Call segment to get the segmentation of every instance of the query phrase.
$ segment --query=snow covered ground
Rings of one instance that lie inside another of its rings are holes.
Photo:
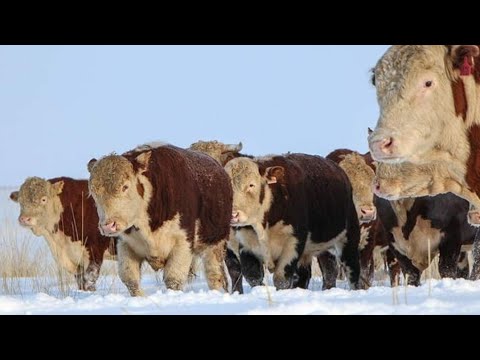
[[[140,298],[131,298],[124,292],[112,294],[101,290],[95,294],[76,291],[72,295],[65,297],[49,295],[41,293],[18,296],[0,296],[0,314],[181,314],[322,314],[480,314],[480,282],[471,282],[463,280],[433,280],[430,297],[429,286],[425,285],[419,288],[410,288],[399,287],[394,291],[388,286],[376,286],[366,291],[350,291],[345,289],[345,284],[340,284],[340,288],[321,292],[319,280],[313,283],[312,290],[291,290],[277,291],[272,287],[260,287],[247,290],[245,295],[225,294],[215,291],[208,291],[205,282],[197,281],[184,292],[166,290],[163,285],[156,285],[153,278],[143,280],[148,296]]]
[[[98,291],[93,294],[76,290],[72,277],[59,271],[53,262],[43,239],[34,236],[17,225],[18,206],[7,199],[11,189],[0,188],[0,314],[211,314],[480,314],[480,283],[461,280],[433,280],[418,288],[407,287],[390,288],[388,281],[378,281],[368,291],[349,291],[346,282],[338,282],[338,288],[321,292],[321,278],[313,277],[309,290],[293,290],[277,291],[271,286],[251,289],[244,283],[245,295],[231,295],[209,290],[202,275],[182,292],[166,290],[160,275],[147,271],[141,282],[147,296],[140,298],[131,298],[116,274],[115,262],[107,261],[97,284]]]

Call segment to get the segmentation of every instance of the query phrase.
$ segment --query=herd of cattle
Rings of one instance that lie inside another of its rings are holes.
[[[429,261],[439,254],[439,272],[442,277],[469,278],[468,249],[474,246],[471,279],[480,278],[480,245],[475,240],[480,218],[480,71],[479,47],[473,45],[391,46],[374,68],[372,81],[377,90],[380,118],[377,127],[368,137],[371,152],[363,155],[351,150],[339,149],[324,157],[292,153],[260,157],[242,154],[242,145],[227,145],[217,141],[199,141],[186,149],[159,143],[146,144],[120,155],[113,154],[88,162],[89,180],[79,180],[63,177],[48,180],[31,176],[9,197],[20,204],[19,223],[46,240],[58,264],[76,277],[79,289],[93,291],[105,255],[116,255],[120,277],[132,296],[142,295],[140,283],[142,263],[146,262],[156,271],[162,269],[166,288],[181,290],[195,272],[197,263],[202,262],[209,288],[228,290],[228,270],[232,291],[243,293],[243,277],[251,287],[263,284],[265,271],[272,273],[276,289],[307,288],[311,277],[312,260],[316,256],[322,272],[324,289],[334,287],[340,272],[344,273],[352,289],[367,289],[372,282],[375,268],[386,263],[393,286],[402,272],[410,285],[419,285],[421,273],[430,265]]]

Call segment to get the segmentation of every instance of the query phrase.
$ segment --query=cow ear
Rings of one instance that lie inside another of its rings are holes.
[[[275,167],[270,167],[266,169],[265,175],[268,184],[283,183],[284,181],[285,170],[283,167],[279,166],[273,166]]]
[[[62,193],[64,185],[64,181],[59,181],[52,184],[53,192],[56,195],[58,195]]]
[[[140,173],[146,172],[148,169],[149,165],[149,161],[151,157],[151,151],[147,151],[142,153],[136,157],[136,161],[139,165]]]
[[[229,152],[222,154],[220,159],[221,161],[222,166],[224,166],[230,161],[235,158],[234,154],[232,152]]]
[[[92,158],[88,163],[87,167],[89,172],[91,173],[95,164],[96,164],[97,160],[98,159]]]
[[[10,199],[15,202],[18,202],[19,192],[17,191],[15,191],[10,194]]]
[[[474,45],[452,45],[450,53],[454,68],[460,70],[460,75],[465,76],[472,75],[475,64],[475,60],[480,54],[480,50],[478,46]]]
[[[369,136],[372,135],[373,131],[372,129],[368,127],[368,134]]]

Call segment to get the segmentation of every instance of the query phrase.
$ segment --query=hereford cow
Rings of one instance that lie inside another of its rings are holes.
[[[101,235],[97,227],[98,218],[94,202],[88,195],[88,182],[84,180],[76,180],[64,177],[47,180],[36,177],[30,177],[21,185],[20,190],[11,193],[10,198],[20,204],[21,211],[18,219],[21,226],[29,229],[37,236],[44,236],[56,262],[64,269],[75,276],[79,290],[95,291],[95,284],[98,278],[105,253],[115,255],[115,246],[112,240]]]
[[[480,51],[477,45],[407,45],[391,47],[379,61],[374,70],[373,82],[377,90],[377,96],[380,109],[380,117],[376,129],[369,137],[369,146],[375,159],[382,162],[397,163],[409,162],[418,165],[427,165],[422,170],[438,172],[432,176],[433,182],[440,181],[441,185],[430,184],[429,195],[451,192],[469,201],[474,208],[469,214],[469,221],[473,224],[480,225],[480,175],[478,171],[480,160],[480,119],[478,115],[480,104]],[[409,191],[415,196],[422,196],[426,192]],[[406,196],[400,193],[401,198]]]
[[[395,260],[393,254],[388,248],[388,244],[385,232],[382,225],[377,218],[372,185],[375,175],[373,161],[369,153],[362,155],[354,151],[347,149],[339,149],[328,154],[326,158],[335,162],[344,170],[351,183],[353,191],[353,199],[356,209],[358,218],[361,225],[361,233],[359,247],[359,251],[361,274],[361,278],[370,284],[372,283],[375,269],[380,267],[386,262],[388,267],[392,283],[394,286],[396,276],[398,276],[400,269],[398,264]],[[374,255],[376,252],[384,256],[377,256],[377,263],[375,263]]]
[[[263,262],[273,274],[274,285],[279,289],[285,289],[297,286],[307,288],[311,273],[311,257],[323,253],[320,264],[324,275],[324,288],[335,286],[337,268],[335,260],[327,251],[334,250],[343,263],[352,288],[360,288],[359,274],[358,248],[360,233],[359,224],[352,198],[351,186],[343,170],[333,162],[320,157],[301,154],[289,154],[287,155],[253,159],[243,158],[233,159],[226,164],[225,169],[231,178],[234,193],[232,225],[237,228],[237,236],[243,248],[240,253],[243,274],[251,285],[261,284],[263,279]]]
[[[122,155],[110,155],[98,160],[92,159],[88,165],[90,173],[89,186],[90,192],[96,203],[99,216],[99,225],[101,232],[107,236],[119,236],[121,240],[118,246],[119,276],[133,297],[142,294],[140,287],[140,270],[143,262],[147,261],[154,270],[164,269],[164,280],[168,289],[182,290],[188,278],[189,270],[194,253],[202,256],[208,284],[210,289],[226,289],[226,281],[223,266],[226,241],[230,230],[230,218],[232,206],[232,190],[228,176],[220,165],[207,155],[165,144],[152,144],[139,147]]]
[[[251,158],[251,156],[242,154],[240,152],[243,147],[242,143],[236,144],[225,144],[215,140],[213,141],[201,141],[191,144],[189,149],[192,150],[204,153],[210,156],[223,166],[232,159],[239,157],[247,157]],[[240,260],[239,245],[234,233],[235,231],[231,228],[229,239],[227,243],[227,251],[225,259],[226,264],[232,283],[232,292],[238,291],[241,294],[243,294],[243,279]]]
[[[468,262],[465,266],[465,253],[461,254],[462,246],[471,245],[474,239],[476,230],[467,223],[468,202],[452,194],[446,194],[433,197],[422,197],[390,201],[377,197],[375,201],[381,222],[386,232],[390,248],[399,262],[404,274],[408,276],[408,283],[415,286],[419,286],[421,274],[430,264],[428,260],[428,247],[430,239],[430,257],[431,261],[440,252],[439,271],[442,277],[456,278],[468,276]]]

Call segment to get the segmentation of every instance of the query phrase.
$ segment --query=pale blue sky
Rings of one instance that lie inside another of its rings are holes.
[[[121,153],[145,142],[160,140],[184,147],[200,139],[215,139],[229,143],[243,141],[245,153],[257,155],[290,151],[324,155],[336,148],[346,147],[367,152],[367,127],[374,127],[378,116],[374,89],[369,82],[369,71],[386,49],[386,45],[373,46],[0,46],[0,158],[2,166],[0,185],[20,185],[27,176],[88,178],[86,164],[93,157],[100,157],[114,151]]]

